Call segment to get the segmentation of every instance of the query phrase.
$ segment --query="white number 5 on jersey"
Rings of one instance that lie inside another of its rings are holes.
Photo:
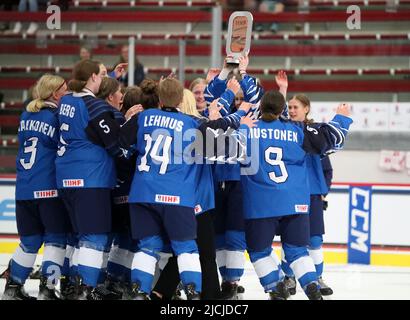
[[[99,123],[99,126],[103,129],[104,133],[108,134],[110,131],[110,129],[108,125],[104,124],[104,121],[106,120],[102,119]]]

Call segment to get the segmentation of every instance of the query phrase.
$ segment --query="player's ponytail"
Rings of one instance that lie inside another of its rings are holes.
[[[90,77],[94,74],[99,74],[100,68],[100,63],[96,61],[90,60],[82,60],[75,65],[73,69],[72,78],[68,84],[69,91],[80,92],[83,90],[87,83]]]
[[[26,108],[27,112],[38,112],[46,105],[46,101],[51,98],[54,93],[62,88],[66,81],[62,77],[55,75],[45,74],[38,80],[33,90],[33,96],[36,98],[30,102]]]
[[[158,91],[159,86],[157,82],[153,80],[149,79],[145,79],[141,82],[140,86],[142,93],[141,98],[141,102],[140,102],[144,109],[158,108],[159,106],[159,95]]]
[[[70,91],[77,92],[81,92],[84,87],[86,86],[87,81],[86,81],[71,79],[68,84],[68,88]]]
[[[266,113],[262,114],[260,119],[266,122],[270,122],[274,121],[278,119],[278,115],[274,115],[273,113]]]
[[[270,122],[278,119],[283,110],[285,104],[285,100],[282,94],[278,91],[271,90],[266,92],[263,96],[261,100],[260,107],[261,115],[260,117],[263,121]]]

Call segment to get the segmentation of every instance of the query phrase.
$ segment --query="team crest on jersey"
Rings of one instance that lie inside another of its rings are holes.
[[[198,214],[202,212],[203,211],[201,206],[199,204],[195,206],[194,210],[195,214]]]
[[[309,208],[309,205],[295,205],[295,211],[298,213],[307,213]]]
[[[180,197],[178,196],[168,195],[164,195],[156,194],[155,197],[155,202],[162,203],[166,203],[179,204],[180,202]]]
[[[63,179],[63,186],[66,187],[84,187],[84,180],[82,179]]]
[[[53,198],[58,197],[58,191],[54,189],[55,190],[46,190],[34,191],[34,198],[36,199],[49,198]]]

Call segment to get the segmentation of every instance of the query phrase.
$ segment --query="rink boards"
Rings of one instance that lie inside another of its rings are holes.
[[[371,219],[369,228],[370,244],[370,264],[385,266],[410,266],[410,234],[407,229],[410,224],[410,184],[374,184],[370,185],[372,189],[371,200]],[[328,197],[329,207],[325,214],[326,233],[324,237],[324,258],[326,263],[344,264],[348,262],[348,256],[347,249],[350,244],[348,235],[351,224],[348,217],[351,212],[351,198],[348,193],[352,185],[360,186],[364,184],[334,183]],[[15,216],[15,201],[14,197],[15,181],[15,176],[1,176],[0,181],[0,253],[12,253],[18,244]],[[275,238],[274,246],[279,256],[280,254],[278,238]]]

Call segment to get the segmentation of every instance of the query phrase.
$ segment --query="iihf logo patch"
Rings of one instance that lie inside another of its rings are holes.
[[[56,190],[42,190],[40,191],[34,191],[34,198],[36,199],[49,198],[53,198],[58,197],[58,191]]]
[[[65,188],[72,187],[84,187],[84,180],[82,179],[63,179],[63,185]]]
[[[201,206],[199,204],[195,206],[194,210],[195,214],[198,214],[202,212],[203,211]]]
[[[309,205],[295,205],[295,212],[300,213],[307,213],[309,209]]]
[[[180,204],[180,197],[178,196],[168,195],[164,195],[156,194],[155,197],[155,202],[161,203],[165,203]]]

